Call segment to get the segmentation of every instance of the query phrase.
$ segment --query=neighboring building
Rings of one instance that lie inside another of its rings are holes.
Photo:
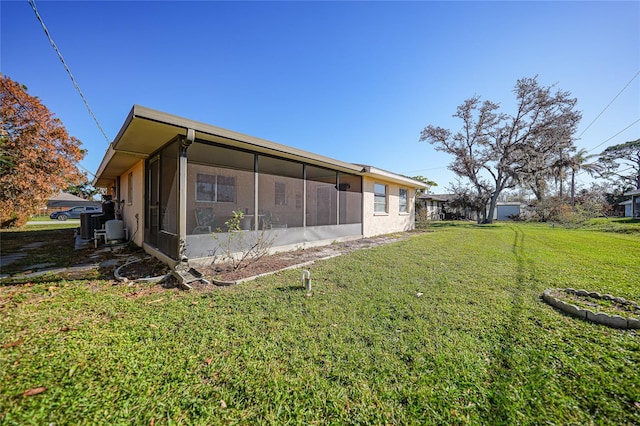
[[[168,263],[175,262],[186,256],[190,261],[210,257],[226,237],[225,222],[237,211],[245,212],[242,227],[248,230],[268,232],[274,239],[273,248],[280,250],[326,244],[336,241],[414,229],[416,189],[424,187],[423,182],[372,167],[348,163],[143,107],[135,104],[117,136],[108,149],[96,174],[95,186],[108,189],[121,204],[122,217],[134,243]]]
[[[55,196],[48,200],[46,210],[44,213],[48,214],[52,212],[57,211],[66,210],[76,206],[92,206],[101,207],[101,202],[87,200],[69,193],[62,192],[56,196]]]
[[[449,198],[448,194],[437,195],[435,194],[422,194],[416,197],[416,207],[418,211],[422,210],[424,213],[416,212],[421,215],[426,219],[431,220],[441,220],[445,219],[445,207]]]
[[[624,201],[617,204],[616,206],[620,206],[624,209],[623,214],[624,217],[633,217],[633,212],[632,210],[633,208],[631,199]],[[615,214],[619,214],[621,213],[617,208]]]
[[[520,202],[497,202],[493,217],[494,220],[513,220],[519,218],[521,215],[525,206]]]
[[[423,194],[416,197],[417,209],[417,215],[423,215],[419,211],[424,211],[425,218],[432,220],[461,220],[459,219],[474,220],[478,219],[476,213],[469,208],[455,208],[451,206],[451,202],[456,198],[455,194]],[[493,220],[512,220],[518,217],[523,213],[524,206],[521,202],[498,202],[494,211]]]
[[[622,195],[627,196],[631,196],[630,203],[630,213],[629,217],[640,218],[640,188],[626,193]],[[625,216],[627,216],[628,209],[625,205]]]

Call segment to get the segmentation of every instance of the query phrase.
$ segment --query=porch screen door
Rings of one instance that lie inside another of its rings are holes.
[[[160,198],[159,194],[160,190],[160,165],[159,156],[150,159],[148,173],[148,188],[147,204],[146,237],[147,242],[157,247],[160,221],[159,220],[159,204]]]

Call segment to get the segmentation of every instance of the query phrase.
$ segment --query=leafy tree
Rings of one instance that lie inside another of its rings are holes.
[[[76,185],[71,185],[64,191],[66,192],[88,200],[101,193],[99,190],[92,186],[90,182],[86,181]]]
[[[640,139],[629,141],[622,144],[614,145],[607,148],[600,154],[599,161],[603,164],[606,169],[603,175],[610,178],[617,178],[621,180],[623,185],[633,185],[633,188],[640,189]]]
[[[436,182],[429,179],[423,176],[415,176],[411,178],[413,179],[424,183],[426,187],[425,189],[419,189],[416,191],[416,195],[420,195],[424,194],[429,193],[431,188],[439,185]]]
[[[591,176],[600,173],[604,170],[603,166],[598,162],[589,162],[587,161],[597,156],[593,155],[587,155],[588,151],[586,149],[582,148],[569,158],[567,164],[571,171],[571,205],[575,207],[575,176],[578,172],[583,171],[587,172]]]
[[[453,155],[454,159],[449,168],[459,176],[469,180],[479,199],[486,198],[490,209],[483,209],[478,222],[491,223],[497,200],[503,190],[516,187],[520,183],[528,182],[541,171],[549,171],[555,153],[573,149],[572,136],[581,117],[580,113],[574,109],[578,100],[571,98],[569,92],[559,90],[552,94],[552,87],[541,87],[535,77],[519,79],[514,88],[516,99],[516,113],[512,115],[498,112],[499,105],[490,101],[483,101],[477,96],[468,99],[458,107],[454,117],[462,119],[462,128],[454,134],[450,130],[430,125],[422,131],[420,139],[434,145],[436,149]]]
[[[77,162],[83,158],[85,151],[80,148],[81,143],[78,139],[69,136],[61,122],[35,97],[29,95],[24,87],[3,74],[0,91],[2,128],[0,135],[1,160],[0,165],[0,227],[20,226],[45,203],[51,195],[65,189],[71,184],[76,184],[86,179],[76,166]]]

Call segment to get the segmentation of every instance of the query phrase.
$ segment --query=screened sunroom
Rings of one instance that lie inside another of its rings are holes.
[[[186,194],[184,255],[190,259],[204,258],[215,255],[216,249],[229,231],[228,221],[239,211],[241,231],[265,233],[276,247],[300,244],[319,239],[338,239],[344,237],[361,235],[362,177],[302,162],[235,148],[224,147],[217,143],[195,140],[186,150],[186,185],[180,189],[179,169],[180,165],[180,139],[176,139],[148,159],[146,166],[149,195],[146,210],[145,242],[156,247],[173,259],[178,259],[180,246],[179,223],[179,194],[182,190]]]
[[[135,105],[106,154],[96,175],[94,185],[108,189],[119,202],[121,216],[134,243],[169,263],[184,260],[208,259],[216,255],[229,236],[229,219],[238,218],[238,228],[230,231],[265,236],[274,250],[284,250],[323,244],[370,235],[413,229],[415,189],[423,185],[419,182],[399,175],[365,166],[344,162],[239,133]]]

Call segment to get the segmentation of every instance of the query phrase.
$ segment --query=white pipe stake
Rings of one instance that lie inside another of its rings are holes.
[[[311,291],[311,287],[310,272],[307,270],[303,270],[302,273],[302,281],[303,285],[309,293]]]

